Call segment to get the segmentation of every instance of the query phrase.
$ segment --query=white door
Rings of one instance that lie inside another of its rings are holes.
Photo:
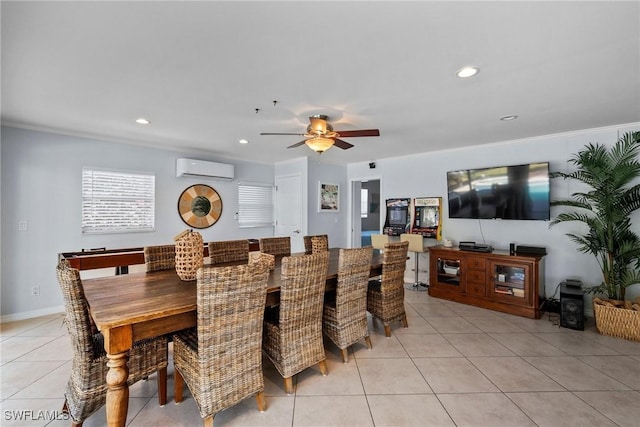
[[[275,176],[276,191],[275,214],[276,219],[275,236],[290,236],[292,253],[299,252],[304,252],[303,231],[303,209],[302,196],[303,192],[301,175],[297,175]]]

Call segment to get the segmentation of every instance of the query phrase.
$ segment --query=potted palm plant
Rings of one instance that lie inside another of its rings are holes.
[[[640,237],[633,231],[639,227],[632,222],[632,213],[640,208],[640,132],[634,131],[622,135],[613,147],[590,143],[568,161],[577,168],[572,173],[552,172],[550,178],[564,178],[582,183],[587,190],[573,193],[569,199],[552,201],[550,205],[568,207],[574,210],[560,213],[550,222],[550,226],[565,222],[578,222],[586,225],[586,234],[567,233],[568,237],[577,244],[580,251],[595,256],[602,273],[601,283],[587,290],[606,299],[594,298],[594,311],[598,330],[602,333],[640,341],[640,301],[625,301],[625,289],[632,284],[640,283]],[[604,325],[610,319],[619,325]],[[626,305],[627,310],[617,307]]]

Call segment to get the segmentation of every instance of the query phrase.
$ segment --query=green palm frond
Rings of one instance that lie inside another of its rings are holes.
[[[589,187],[590,191],[573,193],[568,200],[553,200],[550,205],[573,208],[578,211],[560,213],[550,223],[550,227],[565,222],[578,222],[586,225],[587,231],[583,236],[568,232],[569,239],[577,245],[579,251],[594,255],[600,266],[603,276],[603,282],[594,289],[604,292],[610,297],[620,299],[624,296],[624,288],[631,284],[640,282],[640,236],[633,232],[630,215],[640,208],[640,184],[634,183],[640,176],[640,132],[628,132],[621,137],[613,147],[609,148],[601,144],[589,143],[569,160],[569,164],[574,165],[577,169],[571,173],[557,172],[550,173],[550,177],[577,181]]]
[[[638,184],[625,191],[618,197],[616,209],[620,210],[623,215],[627,216],[636,210],[640,209],[640,184]],[[640,175],[640,172],[637,174]]]
[[[631,270],[626,270],[623,275],[622,280],[621,286],[624,288],[633,284],[640,283],[640,269],[633,269]]]

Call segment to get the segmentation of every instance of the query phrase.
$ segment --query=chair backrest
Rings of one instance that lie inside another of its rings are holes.
[[[390,242],[389,241],[389,236],[384,234],[372,234],[371,237],[371,241],[373,248],[378,249],[384,249],[385,245]]]
[[[387,243],[384,247],[383,264],[381,282],[381,291],[384,296],[386,291],[394,289],[398,287],[404,289],[404,275],[406,267],[407,257],[409,242],[403,242]]]
[[[148,272],[171,269],[175,268],[175,245],[159,245],[157,246],[150,246],[144,247],[144,255],[146,270]]]
[[[373,251],[372,246],[362,248],[340,249],[338,265],[338,275],[336,293],[336,316],[339,321],[349,319],[354,319],[361,315],[366,316],[367,289]]]
[[[327,251],[328,249],[328,235],[324,234],[322,235],[311,235],[305,236],[303,237],[305,249],[305,253],[308,254],[313,253],[313,248],[312,239],[318,237],[316,238],[324,239],[326,245]]]
[[[312,242],[312,253],[323,252],[325,252],[329,250],[328,245],[328,240],[326,236],[313,236],[311,240]]]
[[[271,254],[277,256],[287,256],[291,254],[291,244],[290,237],[286,236],[287,237],[281,237],[263,238],[259,239],[259,245],[260,251],[266,253]]]
[[[207,380],[207,387],[224,390],[211,392],[215,396],[222,396],[219,401],[211,403],[214,413],[225,408],[264,388],[262,368],[262,341],[263,321],[268,275],[266,264],[259,263],[252,265],[242,265],[222,267],[203,267],[197,271],[197,320],[199,375]],[[238,388],[231,390],[230,384],[235,384]],[[229,400],[230,395],[238,398]]]
[[[243,240],[213,241],[208,243],[209,255],[212,264],[239,261],[248,261],[249,255],[249,241],[245,239]]]
[[[418,234],[410,234],[400,234],[400,241],[404,242],[405,241],[409,242],[408,251],[413,252],[425,252],[424,244],[423,240],[423,236]]]
[[[282,258],[279,319],[282,346],[290,351],[289,357],[303,346],[305,342],[298,342],[304,336],[322,339],[322,310],[329,255],[329,251],[315,254],[286,257]]]
[[[266,264],[269,270],[275,269],[275,255],[259,252],[252,252],[249,257],[248,264],[262,263]]]
[[[58,265],[56,271],[59,284],[63,295],[65,307],[65,321],[72,343],[75,358],[88,363],[95,358],[101,350],[98,346],[102,343],[96,342],[95,337],[98,332],[96,327],[89,313],[88,305],[80,276],[79,270],[70,267],[68,261],[62,260]]]

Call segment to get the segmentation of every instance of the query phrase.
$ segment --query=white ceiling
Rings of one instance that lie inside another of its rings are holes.
[[[356,147],[344,151],[334,147],[321,156],[324,162],[348,163],[640,121],[640,2],[420,2],[270,2],[153,2],[2,2],[2,124],[182,150],[206,151],[219,156],[269,163],[315,153],[305,147],[285,148],[302,139],[296,136],[260,136],[259,132],[304,132],[310,114],[327,113],[336,130],[379,128],[382,136],[345,139]],[[455,76],[456,69],[473,64],[482,70],[476,77],[464,80]],[[147,117],[152,123],[144,127],[133,122],[138,117]],[[520,118],[505,123],[498,118],[512,113]],[[240,138],[249,139],[250,145],[237,144]]]

